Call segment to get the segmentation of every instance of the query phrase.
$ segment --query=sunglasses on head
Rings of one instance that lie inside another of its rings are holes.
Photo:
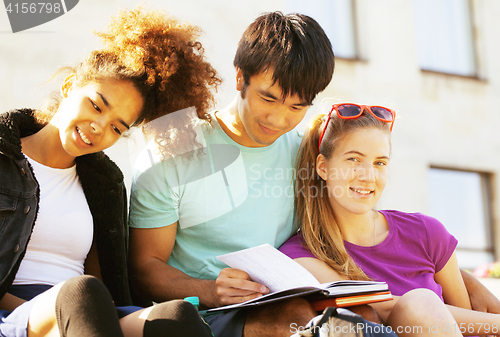
[[[350,103],[332,104],[332,108],[328,115],[327,121],[326,122],[321,133],[319,141],[319,148],[320,148],[323,137],[329,123],[332,112],[335,111],[337,112],[337,116],[342,119],[354,119],[360,117],[365,109],[367,111],[371,114],[377,119],[383,122],[391,123],[390,130],[392,133],[392,130],[395,118],[395,111],[391,109],[385,107],[379,106],[361,105]]]

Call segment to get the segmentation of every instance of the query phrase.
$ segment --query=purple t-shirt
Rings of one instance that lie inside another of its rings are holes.
[[[409,291],[416,288],[426,288],[432,290],[442,299],[442,290],[440,285],[435,282],[434,274],[442,269],[446,264],[456,248],[457,241],[438,220],[420,213],[406,213],[390,210],[379,211],[385,216],[389,225],[389,233],[385,240],[379,244],[369,247],[360,246],[344,241],[347,251],[359,267],[371,278],[376,281],[383,281],[387,283],[393,295],[400,296]],[[299,234],[291,238],[281,246],[280,251],[292,258],[309,257],[316,258],[313,254],[302,245],[302,239]]]

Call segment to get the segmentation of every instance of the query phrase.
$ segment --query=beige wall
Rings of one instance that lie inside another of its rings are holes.
[[[498,130],[500,125],[500,46],[499,42],[500,32],[500,2],[496,0],[473,0],[477,57],[481,80],[419,71],[418,65],[411,0],[357,0],[357,25],[361,60],[357,61],[338,59],[333,82],[316,102],[325,97],[332,97],[339,101],[350,101],[362,103],[387,105],[397,110],[398,118],[394,126],[391,179],[379,207],[411,211],[428,212],[427,172],[430,165],[490,172],[496,176],[500,169],[500,139]],[[99,28],[106,24],[108,16],[116,11],[119,6],[133,7],[136,1],[132,0],[115,1],[81,0],[74,9],[58,19],[24,32],[12,34],[5,11],[0,10],[0,76],[3,80],[0,89],[0,111],[21,107],[37,107],[47,90],[39,87],[59,66],[73,63],[85,53],[99,45],[90,33],[92,28]],[[154,7],[163,7],[180,18],[201,26],[205,32],[203,36],[208,58],[220,72],[225,81],[218,94],[218,107],[222,107],[231,101],[235,94],[232,60],[239,38],[246,27],[262,11],[284,10],[284,0],[261,0],[245,1],[223,0],[165,0],[146,2]],[[126,155],[128,147],[126,141],[110,152],[130,178],[130,161]],[[495,215],[500,208],[500,199],[494,198],[493,203]],[[317,103],[308,113],[308,117],[320,110]],[[500,190],[500,181],[495,179],[493,192]],[[498,228],[497,218],[493,224]]]

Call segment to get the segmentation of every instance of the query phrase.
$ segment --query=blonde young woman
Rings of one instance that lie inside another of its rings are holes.
[[[500,315],[472,311],[469,297],[458,266],[455,251],[457,241],[438,220],[419,213],[412,214],[391,210],[378,211],[374,209],[386,186],[391,149],[391,133],[396,113],[388,108],[347,103],[334,105],[328,115],[314,118],[301,144],[297,165],[296,202],[296,219],[300,227],[299,232],[282,246],[281,250],[306,268],[322,283],[343,279],[386,281],[396,300],[372,305],[384,323],[392,327],[398,335],[434,336],[439,335],[453,336],[485,334],[500,334]],[[433,325],[422,326],[426,316]],[[422,328],[408,329],[416,324]]]
[[[161,12],[138,9],[120,12],[102,32],[98,33],[105,45],[102,49],[93,51],[73,68],[63,68],[66,75],[54,100],[44,109],[20,109],[0,114],[0,337],[27,336],[211,336],[196,309],[186,301],[167,302],[145,309],[131,306],[127,267],[126,195],[121,171],[102,151],[112,145],[131,128],[177,110],[195,106],[200,118],[207,118],[212,99],[212,91],[220,81],[212,67],[204,59],[202,46],[197,40],[198,28],[181,22]]]

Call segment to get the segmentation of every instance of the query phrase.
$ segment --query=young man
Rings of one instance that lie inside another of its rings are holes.
[[[130,216],[131,233],[130,250],[132,277],[136,289],[140,289],[141,295],[155,301],[192,296],[198,296],[203,307],[209,308],[246,301],[268,292],[267,288],[250,280],[247,273],[226,267],[216,256],[266,243],[279,247],[294,231],[292,223],[293,199],[293,167],[300,140],[298,132],[290,132],[301,121],[316,95],[330,83],[334,68],[334,56],[330,42],[317,22],[304,15],[284,15],[276,12],[263,15],[250,25],[241,39],[235,59],[238,96],[228,107],[215,113],[211,124],[205,123],[201,127],[203,149],[199,150],[189,159],[180,156],[151,164],[146,154],[145,167],[140,167],[133,183]],[[270,336],[291,335],[290,323],[304,324],[317,314],[301,299],[250,310],[240,310],[207,318],[217,336],[242,336],[244,324],[245,336]]]
[[[142,297],[158,302],[191,296],[199,296],[201,307],[208,308],[243,302],[269,292],[267,288],[251,280],[245,272],[225,267],[216,256],[266,243],[278,247],[295,232],[292,224],[294,163],[300,140],[299,136],[293,129],[302,119],[317,94],[326,88],[332,78],[334,67],[334,55],[329,40],[317,22],[304,15],[285,15],[275,12],[260,16],[243,34],[234,61],[236,73],[238,95],[228,107],[215,113],[211,123],[202,123],[198,132],[198,140],[202,147],[185,154],[165,159],[155,153],[154,149],[145,149],[136,169],[132,190],[130,212],[130,255],[131,277],[134,288]],[[236,310],[206,318],[217,336],[288,336],[292,334],[291,325],[303,326],[316,314],[304,299],[296,299],[250,309]]]

